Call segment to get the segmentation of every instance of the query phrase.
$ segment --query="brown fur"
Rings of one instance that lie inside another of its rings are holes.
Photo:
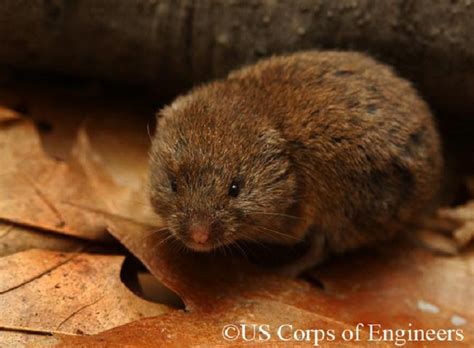
[[[442,166],[439,138],[430,110],[408,82],[396,76],[391,69],[360,53],[328,51],[324,52],[311,51],[267,59],[231,73],[227,78],[196,88],[161,111],[159,122],[151,153],[151,175],[152,203],[157,213],[165,218],[172,233],[186,244],[188,240],[187,232],[190,222],[205,217],[212,221],[210,247],[247,240],[293,243],[309,235],[313,243],[310,252],[288,271],[297,273],[320,261],[330,252],[340,252],[391,237],[395,232],[394,226],[414,219],[428,207],[438,192]],[[233,179],[242,183],[241,194],[235,198],[228,196],[228,188]],[[170,187],[170,179],[175,177],[178,189],[175,194]]]

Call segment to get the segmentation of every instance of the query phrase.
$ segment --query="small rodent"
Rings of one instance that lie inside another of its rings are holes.
[[[206,251],[242,241],[294,244],[304,239],[309,240],[310,246],[306,254],[282,269],[286,273],[295,275],[321,262],[330,253],[338,253],[389,238],[404,224],[414,221],[431,208],[440,187],[442,163],[439,135],[429,108],[409,83],[395,74],[392,69],[361,53],[336,51],[310,51],[273,57],[230,73],[227,78],[205,84],[180,97],[159,112],[157,130],[151,149],[151,202],[154,209],[165,221],[172,235],[195,251]]]

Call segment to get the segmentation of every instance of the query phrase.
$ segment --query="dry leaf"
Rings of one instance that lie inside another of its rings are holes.
[[[37,124],[41,134],[42,142],[47,153],[53,157],[69,161],[71,149],[74,145],[77,129],[82,125],[86,125],[95,151],[107,160],[103,166],[113,173],[118,182],[130,187],[134,185],[137,176],[146,172],[148,162],[146,154],[150,141],[148,133],[152,132],[154,114],[160,105],[155,105],[156,99],[151,103],[144,95],[126,92],[126,97],[111,98],[110,87],[95,83],[68,86],[53,83],[41,84],[12,80],[6,85],[0,84],[0,104],[10,108],[20,110]]]
[[[87,184],[83,173],[73,171],[64,163],[48,158],[41,149],[40,139],[31,123],[18,117],[8,119],[0,118],[0,156],[2,160],[0,171],[0,218],[12,222],[90,239],[105,239],[105,228],[99,223],[83,216],[80,210],[64,202],[73,202],[84,201],[84,197],[94,199],[97,195]]]
[[[378,323],[387,328],[406,328],[411,322],[414,328],[461,329],[465,334],[464,346],[473,346],[474,309],[470,300],[473,296],[473,251],[468,251],[455,258],[444,258],[402,243],[382,246],[371,251],[364,250],[321,266],[312,275],[325,285],[324,291],[306,281],[282,278],[257,268],[241,258],[212,254],[208,255],[177,251],[171,242],[163,242],[166,236],[158,231],[160,223],[156,217],[149,220],[145,209],[132,209],[132,199],[146,199],[141,185],[131,185],[134,189],[120,187],[119,180],[112,180],[91,146],[86,133],[81,131],[75,149],[75,162],[72,166],[62,163],[64,173],[58,187],[67,189],[64,193],[48,184],[48,180],[40,181],[42,190],[61,214],[68,216],[68,208],[77,209],[70,212],[71,220],[86,221],[86,228],[79,224],[69,223],[73,234],[80,235],[97,227],[107,229],[143,262],[154,275],[182,298],[187,308],[186,312],[172,310],[158,317],[140,320],[91,336],[63,337],[65,345],[81,345],[118,346],[126,344],[142,346],[170,345],[181,346],[201,344],[206,345],[240,345],[242,341],[226,342],[221,334],[224,324],[254,323],[267,324],[273,327],[284,323],[293,324],[295,328],[319,328],[341,330],[354,327],[358,323]],[[34,220],[33,225],[67,233],[66,229],[54,226],[54,214],[46,215],[46,207],[42,206],[43,219]],[[2,133],[19,122],[7,112],[0,120],[0,143],[4,140]],[[123,166],[131,172],[121,178],[133,176],[134,166]],[[25,224],[24,217],[31,219],[26,211],[17,222]],[[24,158],[25,146],[20,146],[20,158]],[[11,149],[15,137],[10,137],[7,147]],[[365,346],[366,341],[346,343]],[[18,168],[17,174],[20,178],[25,168]],[[27,318],[33,312],[28,310],[21,318]],[[70,187],[75,188],[77,195],[71,193]],[[274,340],[275,344],[287,345]],[[0,176],[0,195],[2,185]]]
[[[107,240],[107,221],[102,214],[95,212],[104,212],[110,215],[121,214],[140,220],[140,212],[147,212],[148,206],[142,204],[136,210],[137,204],[132,203],[130,191],[119,188],[110,177],[100,170],[90,170],[96,167],[98,161],[95,154],[91,151],[85,133],[81,132],[75,149],[75,161],[69,164],[49,158],[42,149],[39,137],[31,122],[21,118],[10,110],[0,109],[0,156],[2,163],[0,170],[0,219],[92,240]]]
[[[5,256],[18,252],[34,248],[63,251],[77,251],[86,246],[85,241],[53,233],[49,233],[44,231],[40,231],[7,223],[0,222],[0,256]]]
[[[474,200],[471,200],[464,205],[451,208],[443,208],[438,211],[438,215],[440,219],[445,219],[452,222],[458,226],[451,231],[454,238],[460,248],[467,246],[474,238]]]
[[[114,176],[106,170],[103,160],[92,147],[88,134],[85,128],[81,127],[78,131],[77,139],[72,151],[73,159],[79,165],[86,175],[89,185],[93,187],[96,191],[101,193],[101,197],[107,200],[108,205],[107,210],[102,211],[110,216],[116,215],[120,218],[127,218],[140,224],[146,224],[154,226],[161,226],[161,222],[157,215],[153,213],[151,206],[149,203],[147,187],[148,181],[146,175],[138,170],[138,173],[133,181],[128,182],[129,186],[122,186],[116,182],[122,177],[133,178],[133,172],[137,173],[136,167],[131,167],[126,171],[114,172]],[[146,158],[146,152],[141,155]],[[90,205],[88,205],[85,209],[90,209]]]
[[[90,338],[77,337],[64,342],[81,342],[88,344],[102,340],[112,343],[128,338],[126,342],[147,345],[147,337],[155,343],[171,344],[206,343],[224,344],[220,331],[225,323],[254,322],[265,324],[289,323],[308,328],[318,326],[335,328],[352,327],[358,323],[376,322],[390,328],[407,328],[410,323],[416,328],[437,329],[459,328],[451,322],[458,317],[466,321],[461,327],[466,333],[465,346],[472,343],[473,332],[470,325],[474,320],[474,310],[472,305],[460,305],[459,301],[452,297],[453,293],[460,294],[463,300],[474,296],[472,274],[474,256],[471,252],[460,258],[450,259],[432,255],[430,252],[402,243],[382,247],[366,254],[362,252],[350,259],[337,261],[319,268],[323,273],[318,274],[327,288],[324,292],[304,281],[278,277],[269,272],[257,268],[241,258],[212,254],[181,252],[169,241],[165,241],[166,235],[161,232],[152,233],[154,227],[114,215],[109,221],[109,231],[141,260],[156,277],[182,298],[189,312],[185,313],[172,312],[158,318],[130,324]],[[439,309],[439,313],[432,313],[422,310],[425,302]],[[100,163],[96,166],[82,165],[91,169],[90,176],[94,176],[93,171],[100,171]],[[207,324],[197,332],[192,329],[198,321]],[[88,161],[92,156],[85,156],[83,160]],[[440,290],[433,293],[432,286]]]
[[[25,347],[23,346],[32,347],[50,347],[58,343],[59,343],[60,339],[51,335],[47,334],[32,332],[18,332],[13,330],[9,331],[8,330],[4,331],[2,330],[0,333],[0,344],[5,347]]]
[[[56,332],[74,334],[92,334],[145,317],[161,315],[169,310],[167,306],[146,301],[132,294],[120,280],[120,271],[124,256],[93,255],[81,253],[65,253],[40,250],[30,250],[5,257],[0,258],[0,332],[4,329],[23,331]]]
[[[436,253],[448,255],[455,255],[459,253],[459,245],[453,238],[434,230],[422,228],[422,229],[411,231],[413,241],[417,244],[422,246]]]
[[[67,347],[77,345],[110,347],[114,346],[127,345],[138,347],[187,347],[191,346],[222,347],[256,346],[256,342],[246,342],[240,338],[227,341],[223,338],[223,328],[227,325],[237,325],[246,324],[251,328],[255,325],[268,325],[268,332],[272,334],[268,340],[262,341],[263,345],[279,346],[288,347],[317,345],[344,347],[365,347],[367,337],[365,333],[360,334],[362,342],[344,342],[341,337],[335,336],[333,341],[328,334],[321,332],[333,330],[338,333],[349,327],[343,323],[329,320],[314,313],[281,303],[268,300],[255,301],[244,299],[231,307],[224,307],[221,311],[203,314],[177,311],[155,318],[151,318],[134,322],[124,326],[113,329],[97,335],[86,337],[62,337],[64,342],[57,347]],[[309,328],[321,330],[318,337],[308,337],[308,341],[297,342],[296,340],[284,341],[290,337],[293,331]],[[277,330],[271,330],[283,324],[292,324],[292,329],[284,327],[281,332],[283,339],[279,338]],[[254,334],[250,328],[247,337],[251,338]],[[388,345],[381,343],[378,347],[388,347]]]
[[[331,311],[337,317],[341,319],[357,318],[364,321],[373,321],[388,325],[405,325],[409,322],[424,328],[437,328],[463,327],[470,342],[474,344],[474,303],[465,300],[474,297],[474,249],[456,257],[449,257],[434,255],[427,250],[403,243],[390,244],[369,250],[362,250],[347,257],[335,260],[325,267],[318,268],[313,274],[325,285],[326,293],[337,299]],[[456,316],[464,318],[466,323],[458,326],[451,321]],[[430,310],[426,310],[422,304],[429,304]]]
[[[167,277],[168,285],[174,290],[181,293],[184,301],[195,306],[188,313],[170,312],[158,318],[152,318],[132,323],[89,337],[63,337],[64,347],[76,344],[111,346],[119,343],[140,346],[171,346],[208,345],[231,346],[242,341],[226,342],[222,337],[222,330],[226,324],[267,324],[274,329],[283,324],[292,324],[296,327],[342,330],[352,328],[359,323],[368,324],[380,324],[383,328],[454,329],[462,329],[465,339],[457,345],[468,347],[474,345],[474,304],[467,299],[474,298],[474,287],[472,274],[474,267],[474,250],[458,258],[447,258],[433,255],[429,252],[404,243],[380,246],[372,251],[362,251],[319,267],[313,274],[326,286],[324,291],[304,281],[281,278],[263,273],[256,277],[244,272],[234,279],[237,270],[228,268],[227,264],[207,270],[188,258],[167,261],[187,265],[188,272],[182,271],[173,278],[166,267],[157,273]],[[365,335],[359,345],[365,346],[368,332],[364,330]],[[173,271],[181,268],[177,266]]]
[[[434,217],[429,219],[424,219],[422,228],[416,230],[413,236],[415,240],[419,241],[424,246],[436,252],[452,255],[457,254],[469,245],[474,239],[474,201],[470,200],[466,204],[453,207],[444,207],[439,209]]]

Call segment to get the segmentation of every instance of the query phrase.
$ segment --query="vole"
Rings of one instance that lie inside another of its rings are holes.
[[[290,245],[306,239],[311,244],[306,254],[281,269],[283,273],[296,275],[319,263],[332,253],[339,253],[390,238],[405,224],[414,221],[428,212],[440,188],[442,161],[439,136],[434,119],[428,107],[408,81],[397,76],[391,68],[361,53],[337,51],[310,51],[268,58],[232,72],[225,78],[196,87],[159,111],[156,134],[153,139],[150,154],[151,205],[166,222],[171,234],[192,250],[205,252],[242,241],[265,242]]]

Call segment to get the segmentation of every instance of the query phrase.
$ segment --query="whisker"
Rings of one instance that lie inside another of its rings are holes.
[[[189,253],[189,249],[184,245],[184,243],[177,239],[173,239],[171,240],[176,242],[174,244],[177,248],[177,252],[182,253]]]
[[[298,216],[285,214],[279,213],[275,213],[260,211],[248,211],[247,214],[248,215],[256,214],[274,216],[278,216],[290,218],[297,219],[303,219],[303,218]]]
[[[248,256],[243,247],[239,245],[239,244],[236,240],[233,244],[240,252],[245,259],[248,260],[249,260]]]
[[[254,257],[261,254],[266,255],[271,254],[272,249],[270,245],[260,240],[254,239],[252,240],[239,240],[238,242],[243,244],[244,245],[244,249],[246,260],[249,261],[253,260],[253,256]],[[255,249],[256,246],[259,249]],[[245,251],[245,250],[249,252],[245,252]]]
[[[152,233],[160,232],[166,230],[170,229],[169,228],[168,226],[165,226],[163,227],[153,231]]]
[[[244,225],[245,225],[261,229],[275,234],[278,235],[295,240],[297,240],[299,241],[300,239],[284,233],[282,232],[271,229],[261,226],[257,225],[247,224],[244,223]]]
[[[239,241],[244,244],[256,245],[264,247],[265,249],[269,249],[269,245],[268,245],[264,242],[255,238],[250,238],[248,239]]]
[[[224,248],[224,244],[220,243],[219,245],[218,243],[217,251],[221,252],[225,255],[223,256],[227,256],[226,249]]]
[[[232,251],[229,245],[227,243],[223,245],[224,250],[225,250],[230,254],[228,255],[232,255]]]
[[[241,233],[245,238],[241,241],[245,241],[255,243],[264,243],[256,237],[254,236],[250,233]]]
[[[268,246],[261,240],[256,237],[251,233],[245,231],[245,230],[238,232],[245,238],[243,239],[238,240],[243,243],[251,243],[259,245],[263,245],[266,247]],[[251,226],[253,225],[248,225]]]
[[[142,242],[151,237],[159,233],[160,232],[168,230],[168,227],[165,227],[155,230],[144,236],[140,239],[140,242]]]
[[[171,234],[162,239],[155,241],[153,241],[150,246],[148,246],[146,247],[156,248],[160,247],[163,243],[164,244],[170,240],[173,235]]]
[[[156,248],[160,248],[158,247],[163,246],[172,239],[174,238],[174,235],[173,234],[169,234],[167,237],[160,241],[160,243],[156,246],[154,247]]]

